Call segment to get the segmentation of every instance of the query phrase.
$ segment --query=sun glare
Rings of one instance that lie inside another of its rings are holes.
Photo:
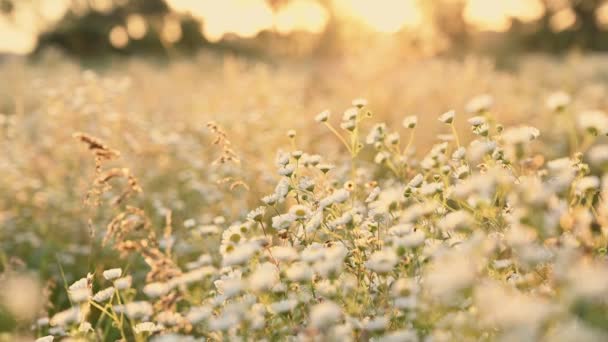
[[[123,48],[127,46],[129,42],[129,36],[126,29],[122,26],[116,26],[111,29],[111,30],[108,38],[112,46],[119,49]]]
[[[495,31],[505,31],[509,29],[511,25],[511,22],[504,9],[504,7],[499,5],[499,2],[487,0],[469,0],[466,4],[463,15],[465,20],[470,24],[477,27],[482,30]]]
[[[545,13],[545,7],[541,1],[542,0],[512,0],[510,1],[502,1],[505,5],[505,10],[508,15],[524,22],[528,22],[535,21],[541,18]]]
[[[292,1],[275,11],[263,0],[227,0],[223,1],[205,0],[167,0],[171,8],[178,12],[187,13],[200,20],[202,31],[206,39],[213,42],[221,40],[226,34],[234,34],[240,37],[247,38],[254,37],[262,31],[275,29],[282,34],[287,34],[297,31],[302,31],[314,33],[319,33],[323,31],[329,18],[327,11],[317,2],[312,0],[298,0]]]
[[[540,0],[512,0],[508,1],[496,0],[467,0],[463,15],[466,22],[480,30],[503,32],[508,30],[511,27],[513,19],[517,19],[523,22],[528,22],[536,20],[542,17],[545,12],[545,8]]]
[[[553,15],[550,19],[550,26],[553,31],[558,32],[564,31],[570,28],[575,24],[577,19],[576,14],[572,8],[568,7],[560,10]]]
[[[603,3],[598,9],[596,13],[596,21],[598,25],[599,26],[603,29],[608,29],[608,2]]]
[[[0,17],[0,53],[5,52],[17,54],[27,54],[35,49],[37,42],[37,32],[33,32],[16,25],[5,18]]]
[[[254,37],[259,33],[264,30],[272,28],[274,20],[272,9],[264,0],[227,0],[223,1],[205,0],[167,0],[172,9],[178,12],[187,13],[202,21],[202,31],[205,37],[211,41],[219,41],[227,34],[235,34],[241,37],[248,38]]]
[[[330,19],[330,10],[335,15],[352,23],[359,23],[358,27],[366,27],[376,32],[390,34],[406,29],[420,28],[425,22],[422,4],[429,4],[431,0],[328,0],[327,6],[316,0],[293,0],[284,2],[282,6],[272,7],[267,0],[164,0],[175,13],[188,14],[200,21],[201,32],[208,41],[217,42],[230,35],[251,39],[264,31],[273,31],[284,36],[298,31],[318,34],[324,31]],[[106,13],[121,2],[109,0],[38,0],[36,11],[32,2],[16,2],[16,10],[12,20],[0,19],[0,51],[26,55],[36,47],[38,35],[48,27],[62,18],[71,7],[73,12],[82,14],[83,9],[76,5],[86,3],[85,7]],[[547,12],[543,0],[453,0],[464,3],[463,18],[468,25],[477,30],[503,32],[510,29],[514,21],[531,22],[539,19]],[[132,13],[118,30],[111,33],[109,38],[113,45],[119,47],[126,46],[129,39],[142,39],[148,32],[148,24],[142,15]],[[577,19],[571,9],[567,7],[555,13],[550,19],[551,28],[556,32],[572,28]],[[182,33],[176,17],[168,16],[162,25],[161,38],[168,43],[180,41]],[[602,28],[608,28],[608,4],[596,12],[596,20]],[[32,20],[33,13],[39,13],[43,19]]]
[[[213,41],[221,40],[226,34],[232,33],[242,37],[253,37],[262,31],[275,29],[278,33],[287,34],[297,31],[320,33],[325,29],[329,16],[327,10],[317,2],[312,0],[298,0],[292,1],[275,11],[263,0],[226,0],[221,2],[210,0],[167,0],[171,8],[178,12],[187,13],[201,20],[203,33],[208,40]],[[393,33],[407,27],[418,27],[422,22],[422,14],[416,0],[333,0],[338,12],[354,19],[379,32],[388,33]]]
[[[56,21],[62,18],[68,10],[70,5],[69,0],[43,0],[39,2],[40,8],[40,12],[46,21]]]
[[[282,34],[288,34],[297,31],[301,31],[315,33],[320,33],[325,29],[329,16],[326,10],[318,3],[312,0],[296,0],[289,3],[286,6],[279,9],[275,16],[274,24],[277,31]]]
[[[374,1],[364,0],[335,0],[336,5],[340,11],[354,18],[363,23],[367,26],[379,32],[386,33],[395,33],[407,27],[411,28],[419,26],[422,22],[423,16],[417,1],[415,0],[378,0]]]
[[[127,17],[127,31],[130,38],[137,40],[142,39],[146,35],[147,31],[147,24],[145,20],[141,15],[137,14],[132,14]]]
[[[297,0],[289,2],[275,12],[264,0],[227,0],[223,1],[203,0],[167,0],[171,8],[177,12],[188,13],[202,21],[203,32],[207,39],[214,41],[221,40],[228,32],[243,37],[253,37],[262,31],[274,29],[281,34],[288,34],[295,31],[303,31],[318,33],[324,30],[329,16],[326,9],[314,0]],[[420,26],[424,19],[419,0],[332,0],[337,15],[352,19],[375,31],[383,33],[394,33],[406,28],[415,28]],[[466,22],[478,29],[501,32],[510,29],[513,18],[525,22],[537,20],[545,14],[545,8],[541,0],[466,0],[463,16]]]
[[[68,10],[69,6],[68,0],[41,0],[35,4],[25,1],[13,4],[15,7],[12,16],[0,15],[0,53],[27,54],[31,52],[36,48],[38,41],[38,35],[48,27],[62,18]],[[34,7],[39,5],[39,8]]]

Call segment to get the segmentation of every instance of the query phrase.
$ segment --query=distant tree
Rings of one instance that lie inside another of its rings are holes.
[[[574,48],[585,51],[608,51],[608,32],[602,29],[595,18],[598,10],[606,0],[567,0],[559,2],[548,0],[543,0],[546,10],[542,17],[533,22],[523,22],[517,19],[513,19],[511,27],[506,33],[491,33],[477,32],[464,21],[462,15],[466,1],[438,0],[432,12],[435,27],[451,44],[451,51],[482,51],[500,55],[518,53],[525,51],[541,51],[553,53],[566,52]],[[576,21],[572,26],[562,30],[556,30],[553,23],[556,14],[569,8],[576,17]]]
[[[47,46],[57,46],[70,53],[81,56],[94,56],[112,52],[123,54],[146,53],[157,55],[163,55],[178,51],[182,53],[192,53],[202,48],[247,55],[264,55],[268,44],[276,40],[271,32],[265,32],[258,37],[258,42],[229,39],[214,43],[207,41],[201,33],[199,19],[185,15],[179,16],[182,34],[179,41],[169,46],[162,41],[160,34],[164,18],[172,12],[164,0],[121,0],[119,5],[106,12],[92,11],[87,11],[84,15],[70,11],[51,31],[41,34],[38,51],[42,51]],[[108,39],[109,33],[114,26],[125,24],[127,17],[132,14],[139,14],[145,19],[149,27],[148,32],[144,38],[139,40],[131,40],[127,46],[122,48],[113,48]],[[336,42],[335,36],[337,28],[334,21],[330,20],[328,28],[318,41],[324,46],[330,46],[329,42]],[[276,10],[288,4],[291,0],[266,0]],[[320,4],[326,7],[329,13],[333,13],[330,8],[332,0],[318,0]],[[0,4],[6,1],[6,7],[10,9],[12,0],[0,0]],[[279,38],[284,41],[290,38]]]
[[[132,14],[139,14],[145,19],[149,26],[153,26],[161,21],[163,16],[168,13],[169,9],[163,0],[127,0],[123,5],[113,7],[109,12],[102,12],[90,10],[82,14],[70,10],[67,14],[56,26],[52,31],[45,33],[40,37],[39,50],[51,45],[58,46],[71,53],[84,56],[104,54],[110,51],[116,51],[109,42],[108,35],[112,28],[117,25],[124,25],[128,16]],[[129,46],[119,51],[126,54],[136,52],[147,52],[160,53],[163,49],[157,30],[149,29],[144,39],[130,42]]]
[[[56,24],[43,32],[39,38],[38,52],[49,46],[57,46],[70,53],[80,56],[92,56],[103,55],[109,52],[124,54],[145,53],[157,55],[169,55],[176,51],[190,53],[202,48],[233,52],[239,54],[263,56],[268,54],[297,52],[303,40],[307,42],[306,54],[325,55],[346,54],[355,42],[361,40],[365,43],[365,38],[349,29],[349,25],[337,11],[333,0],[315,0],[326,9],[329,16],[325,31],[319,36],[312,38],[304,34],[294,34],[286,37],[271,31],[263,32],[254,40],[228,38],[221,41],[212,43],[206,40],[200,31],[200,19],[183,15],[179,16],[181,28],[181,39],[174,44],[166,44],[161,34],[165,19],[169,15],[173,15],[165,0],[114,0],[115,6],[105,11],[91,10],[82,12],[72,9]],[[432,37],[425,36],[426,41],[418,41],[415,35],[403,35],[405,41],[410,42],[415,50],[417,44],[429,44],[429,39],[441,46],[441,50],[447,47],[450,52],[466,54],[472,51],[480,51],[500,55],[525,51],[543,51],[557,53],[569,50],[573,48],[591,51],[608,51],[608,33],[596,20],[597,11],[607,0],[564,0],[561,7],[555,7],[556,0],[542,0],[547,9],[540,19],[529,24],[514,19],[513,24],[508,32],[496,34],[479,33],[462,18],[466,0],[418,0],[434,33]],[[142,39],[130,40],[129,45],[119,48],[113,47],[108,39],[110,31],[116,26],[124,25],[131,14],[137,14],[143,17],[148,25],[147,34]],[[563,6],[569,8],[576,17],[575,25],[562,30],[556,30],[552,23]],[[19,5],[28,2],[34,3],[40,0],[0,0],[0,15],[11,16]],[[294,0],[266,0],[271,7],[277,11]],[[71,0],[75,5],[87,0]]]
[[[511,34],[510,43],[524,50],[535,50],[546,51],[556,53],[568,51],[574,48],[586,51],[608,51],[608,33],[600,27],[596,19],[596,15],[598,10],[604,1],[600,0],[570,0],[566,2],[564,7],[557,7],[551,6],[551,0],[544,0],[547,9],[543,17],[536,23],[532,25],[532,29],[528,26],[521,24],[514,25],[508,34]],[[552,22],[555,18],[554,16],[561,10],[565,10],[568,6],[576,16],[576,21],[572,26],[562,30],[556,30]]]

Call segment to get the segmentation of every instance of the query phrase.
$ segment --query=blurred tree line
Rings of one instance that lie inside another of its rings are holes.
[[[470,49],[486,51],[502,54],[506,53],[533,52],[564,53],[574,49],[584,51],[608,51],[608,23],[600,22],[602,5],[606,11],[603,15],[608,15],[608,0],[542,0],[545,10],[544,14],[537,20],[530,22],[524,22],[513,17],[511,27],[506,32],[492,33],[481,33],[471,29],[464,20],[462,15],[465,5],[465,1],[439,0],[432,16],[437,28],[452,43],[451,45],[456,51]]]
[[[292,38],[278,37],[271,32],[263,32],[254,40],[241,40],[229,39],[211,43],[201,34],[200,24],[196,19],[186,16],[180,16],[181,38],[170,46],[163,40],[161,27],[165,18],[172,13],[164,0],[113,0],[115,5],[107,11],[88,11],[80,13],[72,9],[54,26],[39,37],[38,52],[48,46],[57,46],[70,53],[80,56],[102,55],[111,52],[125,54],[169,54],[173,51],[192,53],[202,48],[230,51],[243,54],[259,54],[278,41],[290,50],[297,45]],[[422,6],[437,35],[448,42],[448,51],[461,52],[475,50],[502,54],[526,51],[542,51],[556,53],[577,49],[587,51],[608,51],[608,31],[597,19],[600,8],[607,0],[542,0],[546,9],[542,17],[534,22],[522,22],[514,18],[509,31],[497,33],[480,33],[467,24],[462,15],[466,0],[421,0]],[[342,31],[341,23],[336,18],[331,0],[317,0],[331,14],[324,34],[315,39],[313,46],[308,51],[312,54],[324,54],[340,48],[344,44],[340,38]],[[113,27],[124,24],[128,16],[136,13],[145,19],[150,28],[143,38],[131,41],[125,47],[117,48],[110,43],[108,35]],[[0,0],[0,10],[5,15],[10,16],[16,2],[37,0]],[[567,16],[574,14],[575,22],[565,28],[556,27],[557,19],[568,20]],[[275,8],[286,5],[290,0],[266,0]],[[75,3],[88,0],[69,0]]]
[[[162,43],[159,29],[153,29],[162,24],[163,18],[171,11],[163,0],[122,0],[107,9],[95,10],[95,8],[87,8],[83,10],[79,6],[80,0],[72,0],[72,5],[64,17],[49,30],[40,35],[37,51],[42,51],[46,47],[51,46],[58,47],[65,51],[80,56],[91,56],[102,55],[109,52],[115,52],[125,54],[141,53],[162,54],[166,50]],[[120,49],[113,47],[109,39],[109,34],[113,27],[124,24],[130,14],[137,14],[144,18],[148,26],[151,27],[141,39],[130,41],[128,45]],[[194,51],[205,43],[199,31],[199,26],[191,20],[181,20],[182,38],[179,43],[179,48],[184,51]],[[10,15],[17,1],[37,1],[35,0],[0,0],[2,9],[6,15]]]
[[[520,25],[516,25],[512,31],[516,37],[521,37],[522,48],[527,49],[538,49],[556,52],[563,51],[572,47],[578,48],[583,50],[602,51],[608,50],[608,33],[599,21],[597,15],[600,8],[605,1],[601,0],[571,0],[567,1],[576,17],[576,21],[570,29],[558,30],[552,25],[552,20],[560,13],[558,9],[556,14],[549,11],[540,20],[537,27],[529,33],[528,31]],[[546,7],[550,9],[551,1],[544,0]]]

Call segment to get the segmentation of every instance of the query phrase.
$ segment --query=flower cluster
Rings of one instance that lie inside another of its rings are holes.
[[[548,61],[522,60],[517,71],[507,73],[476,57],[463,61],[431,60],[377,70],[377,61],[330,64],[332,77],[323,78],[329,65],[298,69],[229,59],[213,61],[203,59],[168,64],[160,77],[154,68],[136,61],[124,66],[95,74],[55,60],[56,68],[28,66],[28,73],[6,71],[0,119],[0,140],[7,153],[0,161],[0,187],[6,196],[0,199],[0,332],[9,329],[8,340],[77,340],[172,341],[471,341],[600,341],[608,339],[608,263],[607,259],[608,225],[608,117],[601,75],[607,70],[600,59],[568,60],[555,65]],[[370,101],[357,99],[337,113],[354,89],[365,89]],[[304,120],[298,116],[312,108],[332,108]],[[240,99],[225,96],[227,92],[247,94]],[[404,107],[423,114],[403,113]]]
[[[116,268],[102,272],[107,284],[94,289],[93,274],[74,282],[67,290],[73,306],[45,320],[51,335],[93,336],[92,310],[111,320],[125,339],[183,340],[187,335],[218,340],[326,340],[423,341],[486,340],[550,341],[601,340],[608,338],[608,264],[606,259],[608,236],[608,180],[604,145],[597,141],[606,115],[598,111],[580,114],[581,125],[570,127],[574,139],[585,143],[568,146],[572,154],[545,159],[541,131],[531,126],[501,126],[492,115],[492,100],[487,94],[471,102],[468,121],[475,139],[463,145],[454,124],[462,118],[452,110],[437,117],[450,130],[423,155],[416,156],[413,138],[402,144],[399,133],[383,123],[369,124],[372,116],[366,100],[357,100],[344,113],[339,130],[333,126],[329,110],[318,115],[315,120],[336,135],[349,156],[340,161],[299,150],[295,142],[291,151],[279,151],[276,158],[276,185],[273,192],[261,197],[260,205],[231,224],[221,217],[197,228],[193,221],[185,225],[219,244],[187,265],[188,270],[161,280],[149,280],[139,288],[131,288],[132,278]],[[547,100],[555,115],[568,115],[566,95],[558,94]],[[412,137],[418,127],[416,116],[404,118],[405,133]]]

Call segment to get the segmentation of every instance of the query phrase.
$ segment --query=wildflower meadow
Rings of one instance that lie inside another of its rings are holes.
[[[502,73],[480,58],[459,63],[439,60],[425,66],[424,76],[385,88],[370,91],[371,98],[342,99],[354,90],[306,76],[289,66],[271,67],[237,60],[206,60],[220,69],[219,74],[199,75],[192,64],[171,64],[166,72],[181,76],[179,83],[159,84],[149,64],[135,64],[132,73],[98,73],[55,60],[54,72],[45,68],[11,76],[13,83],[26,90],[16,101],[16,112],[2,115],[2,237],[1,322],[7,341],[34,335],[38,340],[221,341],[601,341],[608,338],[607,194],[608,114],[602,111],[604,86],[576,65],[531,59],[515,74]],[[568,68],[559,81],[525,74],[539,66],[552,70]],[[224,78],[223,85],[209,84],[197,90],[195,78]],[[485,90],[441,91],[467,81]],[[456,79],[439,84],[431,78],[454,69]],[[364,76],[350,86],[371,87]],[[353,71],[338,68],[337,76],[347,78]],[[288,95],[309,91],[310,99]],[[379,82],[398,77],[387,71]],[[585,68],[600,69],[590,58]],[[231,91],[230,100],[214,97]],[[327,108],[315,96],[327,99]]]
[[[106,341],[127,342],[360,342],[608,342],[608,45],[608,0],[0,0],[0,342]]]

